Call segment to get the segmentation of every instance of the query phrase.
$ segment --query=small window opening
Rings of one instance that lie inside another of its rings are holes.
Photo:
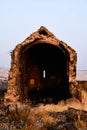
[[[46,31],[44,30],[42,30],[38,33],[46,36],[48,35]]]
[[[47,71],[43,70],[43,78],[46,78],[46,72]]]

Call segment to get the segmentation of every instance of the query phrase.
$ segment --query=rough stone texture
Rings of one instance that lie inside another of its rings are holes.
[[[69,109],[62,112],[58,112],[52,111],[54,112],[48,111],[43,110],[45,109],[39,109],[39,107],[34,107],[32,108],[28,106],[30,105],[23,105],[19,107],[13,104],[12,105],[2,106],[0,106],[0,130],[87,130],[87,112],[85,111],[72,108],[67,108]]]
[[[79,98],[79,100],[82,104],[82,108],[87,111],[87,81],[77,81],[78,83],[78,85],[76,89],[76,96],[78,100]]]
[[[74,49],[73,49],[64,42],[58,39],[49,31],[44,27],[42,26],[40,29],[33,33],[21,43],[17,45],[13,51],[12,50],[11,57],[11,67],[9,72],[8,81],[8,89],[6,94],[5,95],[5,102],[9,102],[16,103],[20,101],[21,103],[23,100],[24,91],[23,87],[21,87],[26,85],[27,84],[22,84],[23,78],[27,76],[26,73],[23,73],[23,67],[24,61],[22,61],[22,57],[24,60],[26,57],[25,53],[33,46],[37,44],[41,44],[46,43],[44,44],[52,45],[56,47],[61,50],[62,54],[63,53],[67,60],[67,75],[69,79],[69,85],[70,93],[74,96],[76,92],[76,88],[77,84],[76,79],[76,69],[77,55]],[[24,100],[25,102],[27,98],[25,98]],[[26,91],[28,90],[26,89],[24,90]]]

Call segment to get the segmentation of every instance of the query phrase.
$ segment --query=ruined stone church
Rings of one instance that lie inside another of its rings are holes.
[[[55,103],[61,100],[65,100],[68,98],[72,97],[75,93],[75,87],[77,83],[76,80],[76,72],[77,56],[76,51],[69,46],[63,41],[60,40],[52,33],[46,28],[42,26],[37,31],[33,33],[21,43],[17,45],[14,49],[11,54],[11,67],[9,72],[8,81],[8,89],[6,94],[5,95],[5,100],[9,102],[15,103],[20,102],[30,102],[35,101],[38,103],[43,103],[44,101],[51,102]]]

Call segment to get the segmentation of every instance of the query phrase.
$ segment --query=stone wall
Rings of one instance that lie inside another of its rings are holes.
[[[60,49],[63,54],[65,55],[67,62],[67,73],[69,84],[70,93],[74,96],[76,92],[76,84],[77,86],[76,77],[76,67],[77,59],[77,55],[74,49],[73,49],[64,42],[56,38],[49,30],[42,26],[42,27],[35,32],[33,33],[21,43],[17,45],[13,51],[12,50],[11,57],[11,67],[9,72],[8,81],[8,89],[6,94],[5,95],[5,102],[11,102],[13,103],[18,102],[22,102],[23,100],[24,91],[22,86],[26,85],[22,83],[23,81],[23,77],[25,77],[23,72],[24,70],[23,68],[25,63],[22,60],[22,58],[26,59],[26,54],[24,58],[24,54],[33,46],[37,44],[41,44],[46,43],[44,44],[52,45]],[[26,99],[24,99],[24,102],[26,102]],[[26,69],[26,66],[25,67]]]

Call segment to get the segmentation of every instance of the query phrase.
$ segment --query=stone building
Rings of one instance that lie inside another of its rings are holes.
[[[77,55],[74,49],[73,49],[64,42],[56,38],[49,30],[42,26],[37,31],[33,33],[21,43],[17,45],[11,54],[11,67],[9,72],[8,81],[8,89],[6,94],[5,95],[5,101],[8,101],[13,103],[22,102],[27,102],[36,101],[37,103],[46,101],[50,102],[50,100],[53,102],[57,102],[63,99],[65,100],[69,98],[75,94],[76,80],[76,71]]]

